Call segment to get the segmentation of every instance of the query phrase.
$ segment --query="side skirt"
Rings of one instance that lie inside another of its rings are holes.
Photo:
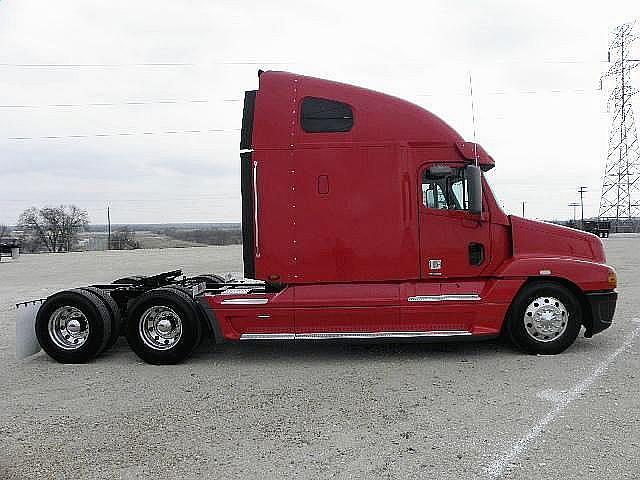
[[[294,334],[295,333],[277,333],[273,334],[265,333],[245,333],[240,336],[240,340],[320,340],[379,339],[408,339],[431,338],[446,338],[465,337],[472,336],[472,332],[466,331],[451,330],[453,331],[434,331],[384,332],[325,332]]]

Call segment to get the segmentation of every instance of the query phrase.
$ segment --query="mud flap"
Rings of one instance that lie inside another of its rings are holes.
[[[39,352],[41,348],[37,339],[35,331],[35,323],[37,314],[45,299],[35,300],[35,301],[20,303],[16,305],[17,309],[16,320],[16,359],[24,359]]]

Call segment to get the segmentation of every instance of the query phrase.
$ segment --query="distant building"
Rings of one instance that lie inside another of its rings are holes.
[[[18,258],[20,251],[20,241],[16,238],[3,238],[0,242],[0,261],[4,257]]]

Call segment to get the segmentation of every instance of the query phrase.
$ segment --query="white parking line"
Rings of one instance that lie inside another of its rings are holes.
[[[491,479],[500,477],[508,466],[518,458],[521,454],[527,450],[532,442],[541,435],[546,427],[575,400],[585,393],[599,377],[603,375],[611,364],[615,361],[617,357],[631,347],[634,341],[640,334],[640,327],[637,327],[626,339],[622,345],[607,357],[592,371],[590,375],[572,389],[561,396],[558,396],[556,406],[544,417],[535,425],[528,430],[526,434],[516,441],[509,449],[504,452],[489,465],[484,469]],[[640,319],[634,319],[633,322],[640,323]]]
[[[552,389],[546,389],[536,393],[536,397],[540,399],[549,401],[555,404],[560,402],[567,396],[568,392],[567,390],[563,390],[559,391]]]

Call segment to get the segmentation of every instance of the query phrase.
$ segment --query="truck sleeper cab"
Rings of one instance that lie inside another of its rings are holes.
[[[437,339],[490,338],[504,333],[522,350],[533,353],[559,353],[572,344],[583,325],[588,337],[611,326],[617,297],[615,271],[606,264],[603,245],[596,235],[505,214],[498,205],[484,176],[496,163],[480,145],[464,141],[450,126],[428,111],[401,99],[353,86],[289,73],[268,71],[259,73],[259,90],[246,92],[240,145],[244,276],[256,281],[226,282],[218,277],[179,278],[176,274],[95,287],[81,301],[93,305],[102,302],[103,309],[78,305],[78,299],[46,300],[34,318],[40,345],[53,357],[66,361],[85,361],[106,348],[96,340],[88,356],[69,343],[50,341],[85,335],[83,346],[100,323],[111,324],[109,336],[122,329],[136,354],[153,363],[174,363],[186,357],[206,333],[219,340]],[[90,321],[90,317],[108,317],[109,311],[119,315],[118,321]],[[50,305],[76,309],[61,313]]]

